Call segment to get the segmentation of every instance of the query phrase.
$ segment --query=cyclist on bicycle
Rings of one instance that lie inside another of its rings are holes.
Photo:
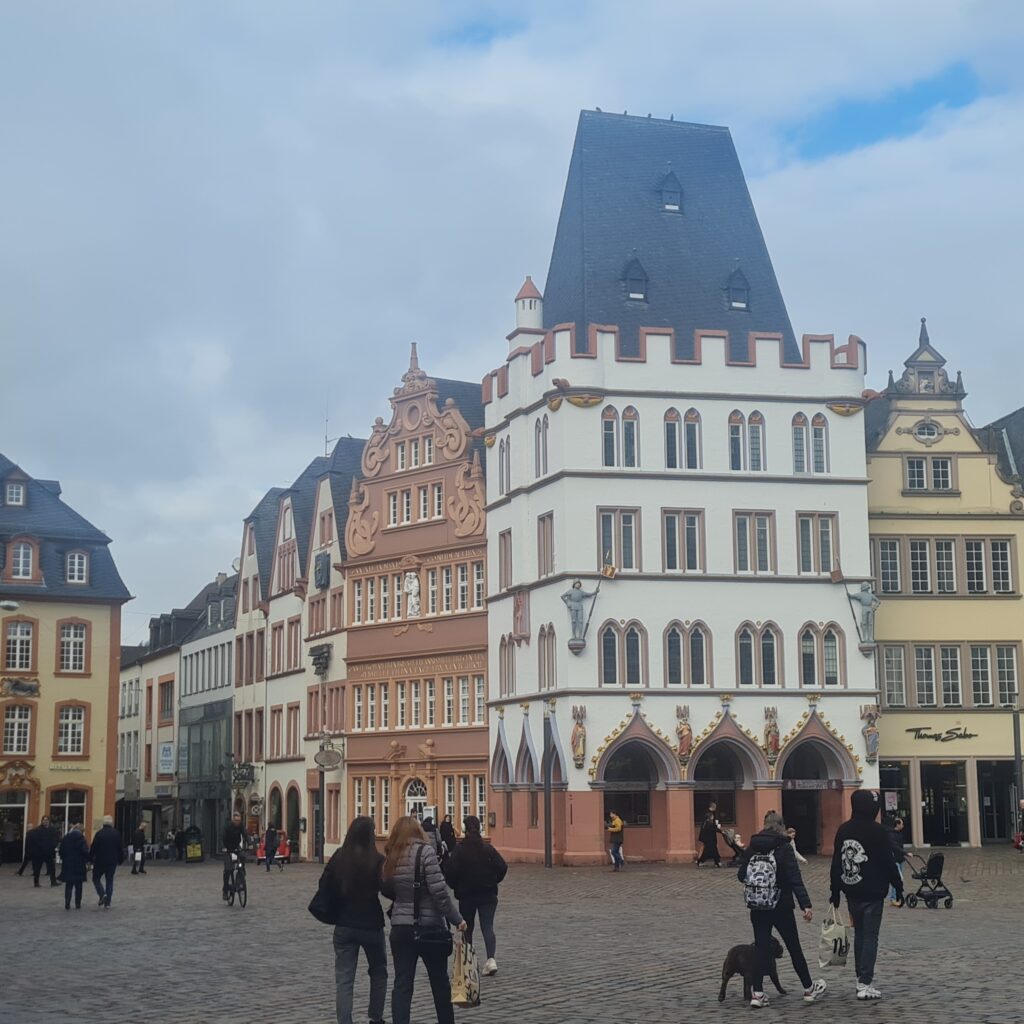
[[[232,817],[231,822],[223,829],[222,840],[224,861],[223,874],[222,899],[227,900],[229,886],[233,865],[232,854],[242,856],[246,840],[246,833],[242,824],[242,815],[236,811]]]

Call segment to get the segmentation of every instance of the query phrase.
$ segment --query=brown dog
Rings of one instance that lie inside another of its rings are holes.
[[[744,991],[744,1000],[749,1001],[752,996],[752,977],[756,967],[756,948],[754,944],[733,946],[728,952],[722,967],[722,984],[718,998],[720,1002],[725,1000],[727,984],[732,977],[738,974],[743,977]],[[779,983],[776,960],[783,955],[783,947],[774,936],[771,941],[771,951],[769,967],[769,977],[779,994],[785,994],[785,991]]]

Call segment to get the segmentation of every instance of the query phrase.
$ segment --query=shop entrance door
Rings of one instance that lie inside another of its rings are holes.
[[[820,813],[821,793],[817,790],[799,790],[795,789],[782,791],[782,814],[787,826],[796,829],[796,846],[800,853],[813,855],[818,852],[820,825]]]
[[[1006,842],[1012,838],[1012,798],[1014,782],[1013,762],[1008,761],[978,761],[979,790],[979,803],[981,810],[982,842]]]
[[[968,840],[968,831],[966,787],[966,771],[964,762],[952,762],[930,763],[922,763],[923,829],[923,841],[932,846],[952,846]]]
[[[14,863],[21,864],[24,854],[26,823],[27,793],[14,791],[0,792],[0,850],[2,850],[2,864]]]

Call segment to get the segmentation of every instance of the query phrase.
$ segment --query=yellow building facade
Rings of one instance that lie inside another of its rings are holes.
[[[875,590],[881,602],[875,617],[876,663],[882,713],[879,721],[880,781],[884,809],[905,819],[907,841],[915,846],[979,845],[1011,839],[1018,791],[1014,733],[1018,705],[1022,629],[1021,552],[1024,541],[1024,506],[1013,483],[1002,475],[986,435],[973,429],[962,408],[966,393],[959,373],[951,380],[922,320],[919,343],[898,380],[890,373],[888,386],[866,409],[871,548]]]
[[[47,814],[62,833],[80,821],[89,834],[114,807],[117,694],[122,604],[129,596],[109,554],[109,539],[64,503],[57,482],[36,480],[0,454],[0,629],[4,643],[0,665],[0,839],[4,864],[22,858],[26,830]]]

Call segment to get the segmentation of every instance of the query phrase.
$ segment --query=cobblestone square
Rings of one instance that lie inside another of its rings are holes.
[[[220,900],[220,864],[152,864],[144,878],[121,868],[116,876],[114,906],[108,912],[98,908],[91,883],[87,883],[82,911],[64,911],[63,889],[35,888],[9,866],[0,869],[0,958],[5,966],[0,1004],[10,1024],[47,1024],[72,1019],[82,1024],[131,1019],[134,1024],[275,1021],[281,1024],[333,1021],[332,933],[306,912],[319,874],[316,865],[289,865],[282,874],[251,867],[248,908],[226,907]],[[689,1020],[732,1021],[753,1012],[742,1003],[740,979],[734,979],[724,1004],[717,1003],[720,965],[727,947],[751,937],[735,872],[694,866],[632,865],[618,876],[603,868],[545,869],[514,864],[502,889],[497,923],[499,975],[483,981],[483,1003],[478,1009],[457,1011],[458,1018],[492,1024],[674,1024]],[[878,1004],[860,1004],[853,998],[852,952],[847,969],[814,970],[819,921],[827,899],[827,860],[815,857],[804,871],[816,912],[814,924],[800,924],[804,947],[816,977],[820,973],[830,984],[824,1001],[806,1008],[788,960],[779,970],[789,995],[775,996],[760,1016],[769,1020],[804,1015],[832,1023],[855,1019],[873,1024],[962,1021],[970,1024],[1009,1024],[1024,1019],[1024,979],[1020,976],[1023,858],[1012,850],[954,850],[947,853],[946,880],[957,898],[953,910],[891,910],[886,907],[876,982],[886,997]],[[417,978],[413,1020],[419,1024],[434,1021],[423,967]],[[360,965],[355,1020],[365,1020],[366,980]]]

